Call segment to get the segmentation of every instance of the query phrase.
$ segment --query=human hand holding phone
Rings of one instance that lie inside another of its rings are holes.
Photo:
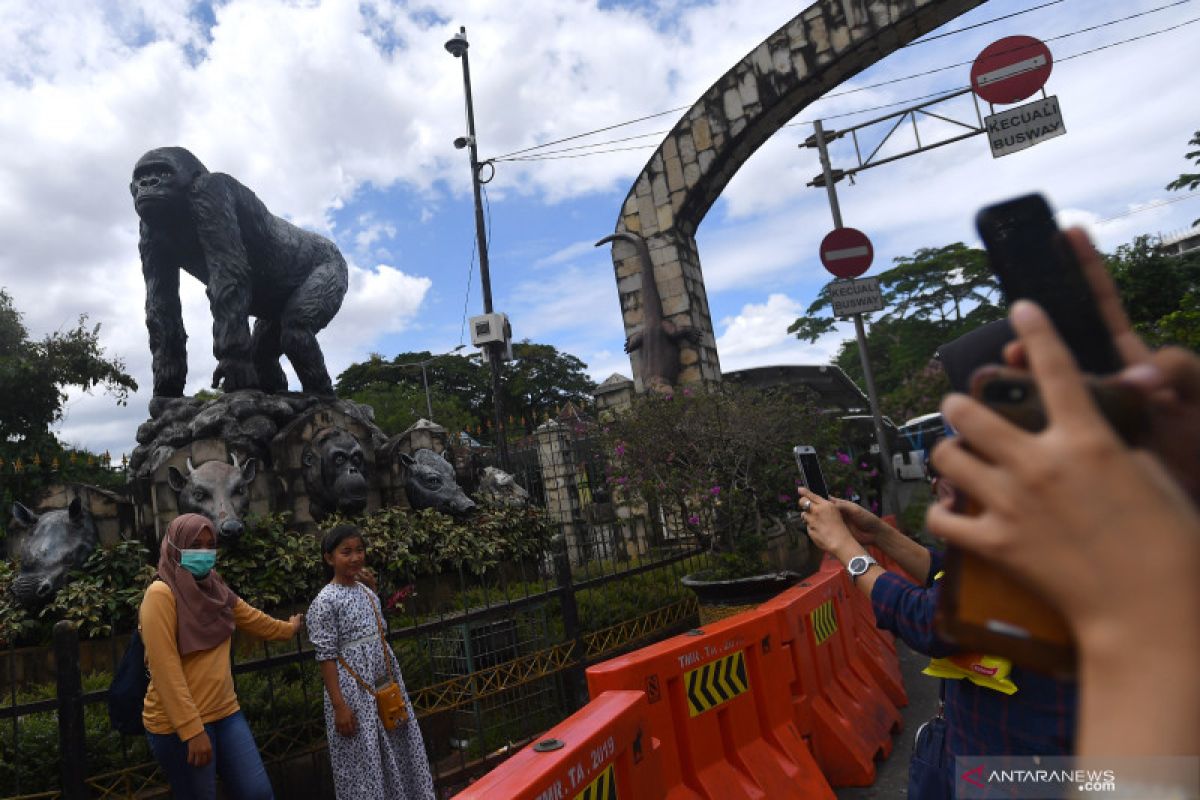
[[[978,512],[970,516],[941,503],[930,508],[927,520],[931,532],[1021,579],[1064,615],[1083,650],[1111,647],[1114,622],[1132,629],[1163,612],[1158,599],[1164,586],[1194,587],[1194,566],[1200,562],[1200,517],[1154,456],[1127,448],[1100,414],[1082,376],[1044,312],[1030,303],[1017,303],[1011,316],[1046,407],[1048,425],[1038,434],[1020,429],[976,400],[959,395],[948,396],[941,409],[960,437],[939,443],[931,457],[938,471],[969,494]],[[1139,557],[1135,568],[1128,563],[1134,547]]]
[[[1073,244],[1059,232],[1050,207],[1041,195],[1028,195],[981,209],[975,221],[987,249],[989,262],[1009,303],[1031,298],[1044,307],[1047,319],[1074,361],[1085,372],[1100,375],[1116,372],[1122,363]],[[1004,655],[1018,663],[1044,671],[1066,674],[1074,668],[1074,642],[1066,620],[1044,598],[1005,570],[974,553],[949,546],[945,562],[945,579],[940,597],[937,621],[942,634],[965,648]],[[1034,385],[1010,377],[990,383],[972,382],[977,398],[1026,430],[1039,431],[1047,422]],[[984,512],[971,489],[952,480],[959,494],[957,511],[965,516]],[[969,441],[974,454],[987,458],[978,441]],[[1003,391],[988,397],[988,390],[997,388]]]
[[[1146,399],[1149,424],[1140,444],[1161,458],[1172,475],[1184,488],[1196,503],[1200,506],[1200,358],[1183,348],[1169,347],[1156,351],[1151,350],[1136,332],[1121,302],[1118,290],[1102,256],[1082,228],[1070,228],[1062,234],[1071,248],[1090,287],[1101,317],[1124,366],[1124,370],[1108,379],[1113,383],[1134,388]],[[1006,363],[1015,368],[1028,368],[1023,344],[1017,341],[1009,344],[1004,353]]]

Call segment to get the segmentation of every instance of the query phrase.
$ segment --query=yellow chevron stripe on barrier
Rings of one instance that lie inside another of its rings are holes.
[[[749,687],[746,671],[744,652],[740,651],[708,663],[685,674],[685,684],[690,716],[695,717],[747,691]]]
[[[618,797],[614,765],[610,764],[606,770],[584,788],[573,800],[618,800]]]
[[[816,644],[820,645],[837,632],[838,626],[832,600],[828,600],[810,612],[810,623]]]

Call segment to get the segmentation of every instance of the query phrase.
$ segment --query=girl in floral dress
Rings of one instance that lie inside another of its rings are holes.
[[[386,629],[377,595],[358,580],[365,567],[366,542],[360,530],[352,525],[339,525],[323,536],[322,552],[330,582],[318,593],[307,614],[308,629],[325,684],[324,713],[337,800],[435,800],[434,788],[422,736],[406,692],[397,659],[382,633]],[[399,682],[407,715],[396,727],[388,731],[381,722],[371,687],[381,686],[391,680]]]

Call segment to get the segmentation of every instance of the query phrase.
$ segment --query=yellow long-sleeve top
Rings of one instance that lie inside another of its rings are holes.
[[[176,601],[166,582],[154,581],[146,591],[140,609],[140,627],[151,677],[143,707],[143,723],[148,731],[158,734],[176,733],[182,741],[186,741],[201,733],[204,724],[226,718],[239,710],[232,677],[230,656],[231,638],[212,648],[181,656],[178,651]],[[239,599],[233,609],[236,628],[261,639],[284,640],[293,636],[292,625],[275,619]]]

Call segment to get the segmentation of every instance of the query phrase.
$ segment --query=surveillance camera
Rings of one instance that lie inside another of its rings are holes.
[[[461,150],[472,144],[473,144],[473,137],[461,136],[456,138],[453,142],[454,147]]]
[[[445,43],[444,47],[454,57],[459,58],[463,56],[469,46],[465,32],[465,28],[460,28],[460,31],[455,34],[452,38]]]

